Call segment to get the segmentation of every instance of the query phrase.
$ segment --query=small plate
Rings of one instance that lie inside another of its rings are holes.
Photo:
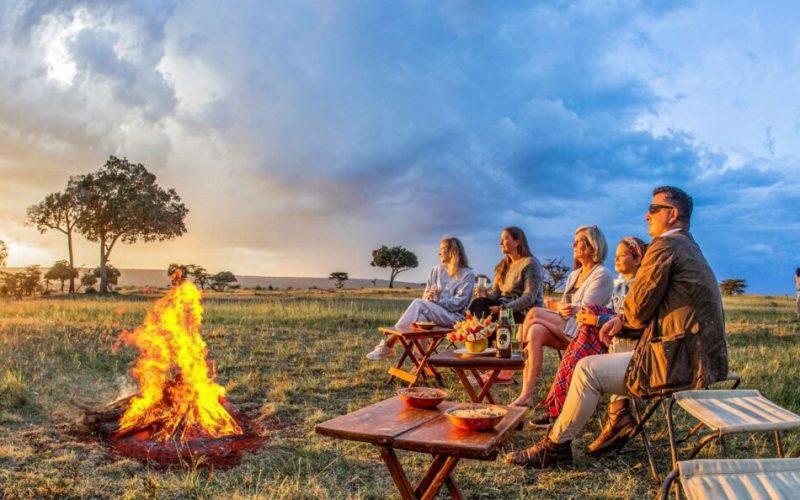
[[[457,354],[477,356],[490,355],[494,355],[497,350],[494,348],[488,348],[481,352],[477,353],[472,352],[465,348],[460,348],[452,351]]]

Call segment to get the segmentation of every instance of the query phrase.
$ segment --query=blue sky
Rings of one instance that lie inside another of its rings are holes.
[[[568,256],[575,227],[598,223],[611,243],[628,234],[647,237],[643,215],[655,185],[678,184],[696,198],[693,232],[719,278],[742,277],[756,293],[792,293],[792,272],[800,263],[800,26],[793,2],[421,2],[172,2],[154,1],[0,2],[0,175],[0,238],[10,246],[9,265],[47,264],[65,255],[64,239],[24,225],[24,208],[63,186],[68,176],[99,168],[110,153],[144,163],[165,186],[175,187],[190,209],[187,235],[173,242],[118,247],[111,256],[116,266],[160,268],[176,260],[243,274],[321,276],[345,270],[355,277],[386,277],[369,265],[371,250],[382,244],[403,245],[420,255],[420,269],[399,275],[403,280],[422,280],[436,260],[437,241],[445,234],[463,238],[474,269],[488,273],[499,258],[498,231],[507,224],[523,226],[539,258]],[[79,241],[78,262],[96,266],[97,248]]]

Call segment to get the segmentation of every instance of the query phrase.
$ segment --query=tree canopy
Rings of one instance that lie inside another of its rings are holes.
[[[213,290],[218,291],[224,291],[234,283],[238,281],[234,274],[229,271],[223,271],[211,276],[210,281],[210,285]]]
[[[550,258],[542,266],[544,272],[543,281],[543,286],[545,293],[552,294],[563,284],[564,284],[569,273],[569,267],[563,263],[563,257],[561,258]]]
[[[81,212],[76,228],[89,240],[100,243],[100,292],[106,292],[108,283],[106,264],[117,241],[130,244],[138,242],[161,241],[174,238],[187,232],[184,222],[188,210],[174,189],[163,189],[156,182],[156,176],[146,170],[142,164],[133,164],[126,160],[111,156],[102,169],[85,175],[71,178],[67,189],[76,193]]]
[[[78,277],[79,271],[70,267],[72,266],[65,260],[57,260],[54,264],[44,275],[45,280],[58,280],[61,284],[61,292],[63,292],[65,281],[70,280],[72,285],[70,292],[74,292],[74,279]]]
[[[346,281],[349,280],[349,274],[346,272],[330,272],[329,280],[335,280],[335,289],[339,289],[343,288]]]
[[[71,275],[67,278],[70,282],[69,289],[70,294],[75,291],[75,277],[77,277],[74,266],[72,234],[82,215],[81,210],[75,190],[69,188],[62,192],[48,194],[43,201],[27,208],[27,223],[34,225],[42,234],[51,228],[63,233],[67,236],[68,252],[68,269]],[[62,292],[63,290],[63,279],[62,281]]]
[[[389,288],[393,288],[393,282],[398,273],[414,268],[419,265],[417,255],[401,246],[388,247],[384,244],[379,248],[372,251],[372,260],[370,265],[374,267],[387,268],[391,269],[389,284]]]
[[[720,282],[720,290],[722,294],[727,296],[738,295],[743,294],[747,286],[745,279],[726,279]]]

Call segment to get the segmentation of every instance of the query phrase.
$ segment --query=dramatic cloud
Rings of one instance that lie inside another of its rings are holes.
[[[800,79],[800,30],[777,6],[755,8],[729,4],[630,1],[613,4],[590,2],[404,2],[240,2],[6,2],[0,28],[0,167],[6,181],[0,191],[0,211],[9,222],[0,237],[30,248],[41,245],[60,257],[62,242],[22,226],[24,207],[63,185],[68,176],[99,167],[110,153],[143,162],[166,185],[176,187],[191,209],[188,235],[178,242],[114,250],[117,266],[157,267],[178,259],[243,273],[321,275],[339,269],[370,278],[369,251],[380,244],[403,244],[419,252],[423,268],[434,263],[437,239],[445,233],[463,237],[477,270],[487,273],[499,257],[496,247],[499,229],[510,224],[524,227],[540,257],[567,255],[574,227],[597,222],[612,241],[626,234],[646,235],[642,214],[655,184],[680,184],[697,198],[693,229],[720,277],[744,277],[755,291],[787,292],[798,246],[798,110],[791,107]],[[94,249],[87,245],[80,250],[91,264]],[[424,268],[406,278],[422,279]]]

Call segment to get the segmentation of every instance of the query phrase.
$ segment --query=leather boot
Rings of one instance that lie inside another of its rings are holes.
[[[631,437],[636,425],[636,420],[632,413],[630,405],[631,403],[629,398],[615,400],[609,404],[607,417],[599,436],[592,443],[588,445],[586,451],[593,456],[598,456],[608,451],[619,448],[625,444]]]
[[[541,469],[552,467],[559,465],[567,465],[572,463],[573,459],[571,448],[571,440],[564,443],[555,443],[546,435],[538,442],[527,449],[507,454],[504,458],[505,463]]]

